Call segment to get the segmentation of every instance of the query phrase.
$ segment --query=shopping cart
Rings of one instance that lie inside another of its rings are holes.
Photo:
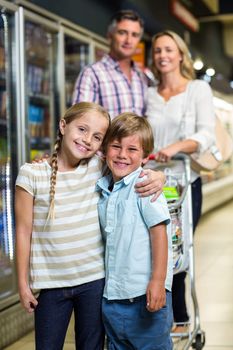
[[[205,341],[205,333],[201,330],[199,310],[195,287],[194,251],[193,240],[192,206],[190,160],[188,156],[184,154],[179,154],[172,158],[173,163],[179,162],[181,171],[177,172],[168,168],[164,170],[167,177],[166,185],[164,189],[164,193],[167,199],[171,220],[172,245],[173,247],[173,268],[174,274],[184,271],[187,271],[187,283],[186,294],[189,301],[187,304],[190,316],[189,322],[182,323],[188,331],[180,333],[170,333],[174,344],[173,350],[187,350],[190,348],[200,350],[204,347]],[[150,161],[147,167],[153,168],[153,162]],[[179,322],[174,325],[179,325]]]

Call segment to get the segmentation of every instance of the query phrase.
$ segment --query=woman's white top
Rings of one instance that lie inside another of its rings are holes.
[[[148,88],[146,116],[152,127],[154,136],[154,152],[155,152],[181,139],[189,139],[199,142],[198,152],[202,152],[209,148],[215,141],[215,119],[213,103],[213,96],[210,86],[205,81],[199,80],[193,80],[188,83],[185,91],[174,96],[173,96],[166,102],[160,93],[159,95],[157,86]],[[199,175],[193,172],[192,173],[192,181],[194,181]]]

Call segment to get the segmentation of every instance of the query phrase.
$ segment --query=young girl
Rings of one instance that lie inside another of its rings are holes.
[[[59,124],[59,133],[50,162],[27,164],[21,167],[16,183],[15,211],[16,215],[16,246],[19,292],[22,305],[29,312],[35,311],[35,326],[36,350],[57,350],[62,349],[69,321],[73,310],[75,315],[76,347],[81,350],[103,349],[104,333],[101,318],[101,302],[104,279],[103,249],[96,206],[99,196],[94,192],[96,180],[100,177],[101,165],[95,153],[99,150],[110,122],[108,113],[98,104],[83,102],[70,107]],[[32,289],[41,290],[38,299],[33,296]],[[30,281],[28,281],[29,267],[30,265]]]
[[[15,213],[16,219],[16,246],[19,292],[22,305],[30,313],[35,312],[35,333],[37,350],[58,350],[63,348],[64,340],[73,309],[75,318],[76,349],[81,350],[103,350],[104,334],[101,317],[101,303],[104,281],[103,245],[99,227],[97,208],[98,195],[95,191],[95,183],[101,175],[102,163],[95,153],[99,150],[110,122],[108,113],[100,106],[94,103],[82,102],[71,107],[60,122],[58,138],[50,161],[33,164],[25,164],[20,170],[16,183]],[[158,172],[151,176],[152,180],[140,182],[141,190],[146,195],[156,192],[156,197],[161,192],[164,178],[162,173]],[[41,290],[37,300],[34,296],[32,290]]]

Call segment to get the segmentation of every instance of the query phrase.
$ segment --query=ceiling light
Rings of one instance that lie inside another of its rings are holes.
[[[209,68],[206,70],[206,74],[211,77],[215,75],[215,70],[213,68]]]
[[[201,59],[196,59],[194,62],[193,66],[195,70],[201,70],[203,68],[204,64]]]

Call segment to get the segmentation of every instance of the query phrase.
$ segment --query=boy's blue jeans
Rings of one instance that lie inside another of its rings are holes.
[[[108,339],[108,350],[172,350],[172,341],[170,335],[173,319],[171,293],[167,291],[166,296],[166,306],[156,312],[149,312],[146,308],[146,296],[144,295],[133,299],[108,301],[106,298],[103,298],[102,306],[103,318],[104,324]]]
[[[104,278],[96,281],[83,284],[78,286],[72,287],[49,289],[41,290],[38,300],[38,304],[35,311],[35,328],[36,350],[62,350],[67,330],[73,309],[74,310],[75,322],[75,335],[76,349],[81,350],[102,350],[104,346],[104,330],[102,322],[101,306],[104,283]]]

